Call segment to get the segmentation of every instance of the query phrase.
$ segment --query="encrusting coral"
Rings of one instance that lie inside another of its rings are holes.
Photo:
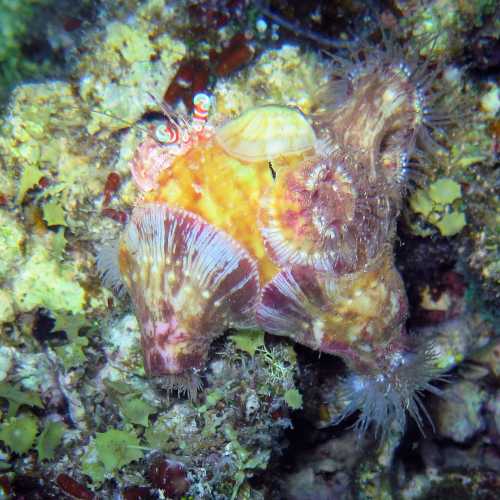
[[[319,93],[315,112],[308,119],[297,109],[279,105],[258,106],[221,125],[197,119],[196,102],[205,102],[204,112],[210,108],[206,94],[195,95],[194,121],[167,112],[166,142],[159,128],[138,148],[131,166],[150,182],[138,184],[145,191],[114,253],[106,249],[99,258],[100,271],[112,286],[123,282],[132,297],[141,328],[146,370],[151,375],[175,375],[169,382],[174,388],[196,376],[212,340],[230,326],[256,323],[270,333],[286,336],[317,350],[341,356],[353,372],[345,381],[346,403],[345,415],[361,409],[358,428],[364,431],[373,423],[376,431],[386,430],[392,420],[404,429],[406,409],[421,426],[424,410],[417,392],[427,390],[439,393],[428,381],[439,373],[433,365],[432,349],[416,345],[406,331],[407,301],[403,283],[393,263],[392,248],[396,221],[408,179],[408,162],[417,147],[420,155],[431,154],[435,145],[430,132],[448,117],[430,108],[436,99],[431,90],[435,74],[415,61],[405,62],[400,48],[387,39],[382,50],[363,43],[344,59],[338,57],[329,82]],[[263,286],[260,293],[257,271]]]

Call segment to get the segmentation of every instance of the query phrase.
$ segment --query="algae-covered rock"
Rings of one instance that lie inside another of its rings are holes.
[[[17,221],[15,216],[5,210],[0,210],[0,255],[2,256],[0,260],[0,282],[8,276],[12,270],[16,268],[22,257],[22,250],[21,246],[25,238],[25,235],[22,226]]]
[[[424,46],[421,50],[422,56],[431,54],[435,56],[448,57],[460,53],[467,38],[464,34],[472,29],[480,27],[490,16],[494,15],[496,5],[493,0],[483,0],[472,2],[463,2],[455,0],[434,0],[426,2],[411,2],[397,0],[397,4],[404,16],[403,24],[412,28],[413,36],[433,41]]]
[[[449,438],[456,442],[462,443],[465,442],[481,430],[484,429],[485,423],[481,415],[481,409],[487,398],[486,393],[478,387],[475,383],[467,381],[462,381],[445,390],[445,397],[438,402],[438,416],[436,422],[436,426],[438,431],[441,436]]]
[[[29,200],[25,197],[29,191],[39,187],[39,181],[45,180],[44,189],[36,194],[36,199],[51,198],[52,202],[59,201],[70,214],[76,208],[76,204],[87,200],[91,196],[96,196],[102,189],[103,178],[107,175],[101,170],[108,158],[104,149],[88,142],[83,125],[85,122],[84,105],[74,93],[73,87],[67,82],[53,81],[36,84],[24,84],[17,87],[13,94],[8,111],[1,126],[0,151],[11,180],[18,179],[15,200],[16,204],[27,204]]]
[[[281,48],[266,50],[256,61],[254,65],[234,79],[218,81],[214,90],[217,116],[225,117],[239,114],[244,110],[256,105],[267,104],[286,103],[292,106],[296,106],[304,112],[309,113],[315,104],[318,88],[326,83],[328,78],[328,72],[321,62],[314,54],[305,52],[298,46],[285,44]]]
[[[436,227],[442,236],[453,236],[459,233],[466,226],[466,218],[464,213],[460,210],[459,201],[462,197],[461,187],[459,183],[452,179],[443,177],[430,184],[427,189],[418,189],[413,192],[409,199],[409,205],[413,212],[420,215],[429,223]],[[420,231],[419,235],[425,235]],[[453,207],[457,204],[457,208]]]
[[[14,363],[14,359],[15,353],[14,349],[4,346],[0,346],[0,382],[6,378],[9,371],[12,367]]]
[[[24,49],[37,35],[35,28],[37,21],[44,13],[43,9],[53,0],[0,0],[0,62],[2,69],[0,76],[0,103],[4,100],[10,87],[24,77],[30,77],[47,74],[51,66],[48,60],[38,61],[31,59]]]
[[[14,303],[12,298],[10,294],[4,290],[0,290],[0,324],[13,321],[15,318]]]
[[[156,29],[156,22],[171,23],[174,12],[169,9],[153,9],[150,4],[123,22],[116,21],[108,24],[100,40],[94,40],[94,49],[79,61],[78,70],[81,75],[80,86],[80,95],[86,102],[92,102],[93,115],[85,127],[91,135],[100,131],[119,130],[128,127],[140,118],[146,110],[156,109],[157,102],[161,102],[168,83],[175,73],[175,63],[181,60],[186,52],[186,47],[180,40],[176,40],[164,32],[160,36],[160,31]]]
[[[483,94],[480,99],[481,109],[489,115],[489,116],[494,117],[497,115],[500,110],[500,85],[493,83],[491,83],[488,88]]]
[[[137,374],[142,376],[144,372],[141,348],[139,327],[136,317],[132,314],[127,314],[115,322],[110,323],[102,332],[103,347],[106,355],[110,363],[101,371],[100,378],[111,381],[122,381],[131,374]]]
[[[72,269],[52,258],[49,249],[45,246],[43,241],[37,241],[15,280],[13,287],[14,298],[17,306],[21,311],[30,311],[41,306],[52,311],[66,311],[76,314],[82,311],[85,304],[85,291],[75,279],[75,273]]]

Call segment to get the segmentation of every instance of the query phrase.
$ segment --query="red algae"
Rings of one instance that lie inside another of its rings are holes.
[[[170,498],[180,498],[189,490],[190,484],[187,475],[186,467],[182,463],[177,461],[159,457],[153,461],[148,472],[149,478],[152,484]]]
[[[217,57],[218,61],[215,70],[216,75],[220,77],[225,77],[249,63],[253,58],[255,51],[248,41],[244,34],[236,34],[230,41],[227,47],[225,47]]]
[[[118,190],[120,186],[121,182],[120,175],[116,172],[111,172],[107,177],[104,189],[104,195],[103,206],[107,206],[110,202],[112,197]]]
[[[172,106],[176,104],[179,99],[183,101],[187,109],[192,109],[194,95],[200,92],[204,92],[207,88],[209,77],[209,69],[207,65],[203,60],[196,58],[191,58],[183,61],[180,65],[174,77],[165,92],[163,99],[165,103]]]
[[[60,473],[57,477],[56,481],[61,490],[72,497],[81,500],[92,500],[95,498],[95,494],[74,479],[70,476],[64,473]]]
[[[122,495],[124,500],[154,500],[158,497],[154,494],[154,489],[140,486],[131,486],[123,489]]]
[[[102,215],[111,219],[121,224],[125,224],[128,220],[128,216],[126,212],[121,210],[117,210],[112,208],[106,207],[101,211]]]
[[[206,92],[209,86],[210,77],[226,77],[249,63],[255,55],[255,51],[244,33],[237,33],[231,38],[226,47],[219,51],[210,48],[209,55],[210,66],[204,59],[196,57],[189,57],[184,59],[179,66],[175,75],[164,93],[163,100],[166,105],[173,106],[181,100],[189,111],[193,110],[193,99],[196,94]]]

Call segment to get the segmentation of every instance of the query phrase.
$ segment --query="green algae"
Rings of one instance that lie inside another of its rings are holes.
[[[64,252],[66,247],[67,241],[65,236],[65,232],[64,228],[59,228],[55,234],[52,240],[51,247],[52,251],[52,255],[55,260],[62,260],[64,256]]]
[[[80,335],[82,328],[90,326],[88,322],[82,314],[69,314],[62,312],[54,313],[55,317],[54,331],[64,331],[68,337],[68,342],[62,346],[58,346],[54,349],[66,370],[84,365],[87,359],[84,348],[88,346],[89,342],[88,338],[84,335]]]
[[[133,430],[128,431],[115,429],[110,429],[101,433],[97,433],[95,439],[92,440],[81,460],[82,464],[82,471],[91,478],[95,485],[99,486],[105,479],[131,463],[142,458],[143,454],[138,437]]]
[[[52,460],[55,456],[55,452],[61,441],[67,429],[66,425],[61,422],[55,421],[49,421],[45,426],[38,439],[37,446],[38,460],[42,461],[45,460]]]
[[[56,347],[55,350],[65,369],[68,370],[84,365],[87,359],[84,348],[88,346],[89,340],[85,337],[81,336],[74,339],[62,346]]]
[[[60,204],[56,202],[48,202],[43,207],[43,217],[46,222],[48,226],[54,226],[58,225],[63,226],[67,226],[65,219],[65,214],[64,210]]]
[[[462,196],[460,184],[452,179],[446,178],[441,178],[434,182],[430,185],[427,192],[430,198],[434,203],[443,205],[450,204]]]
[[[24,168],[19,183],[19,187],[17,196],[16,203],[22,203],[27,192],[31,189],[37,186],[39,182],[42,178],[44,174],[36,165],[28,163]]]
[[[8,407],[7,418],[14,417],[17,413],[18,409],[23,406],[43,408],[42,402],[39,396],[36,392],[28,391],[22,391],[18,388],[5,382],[0,382],[0,398],[6,399],[8,402]]]
[[[433,204],[430,198],[424,190],[418,189],[413,194],[410,198],[409,202],[410,206],[415,213],[422,214],[424,217],[428,217],[431,213],[433,209]]]
[[[158,410],[139,397],[125,397],[120,400],[119,404],[121,412],[126,421],[145,427],[149,427],[149,416],[156,413]]]
[[[435,224],[438,229],[443,236],[452,236],[457,234],[462,231],[466,224],[465,214],[457,211],[454,211],[449,213],[444,214]]]
[[[105,468],[103,464],[99,459],[99,456],[96,447],[95,439],[93,439],[88,446],[87,450],[81,459],[81,469],[84,474],[90,477],[94,484],[98,487],[104,482],[106,474]]]
[[[36,435],[38,431],[38,421],[34,416],[24,415],[26,416],[12,417],[6,423],[2,424],[0,431],[0,441],[3,441],[14,453],[23,454],[30,450],[34,443]]]
[[[298,410],[302,408],[303,404],[303,398],[299,391],[295,388],[291,389],[288,389],[283,396],[285,401],[290,408],[294,410]]]
[[[136,460],[142,459],[143,453],[139,448],[139,440],[133,431],[129,432],[115,429],[110,429],[103,433],[97,433],[95,440],[96,448],[99,459],[102,463],[106,472],[113,472]]]
[[[230,336],[230,338],[235,344],[236,348],[247,353],[253,357],[257,349],[261,346],[265,346],[264,339],[264,332],[261,330],[241,330],[236,333]]]
[[[409,205],[413,212],[422,216],[424,220],[437,228],[440,232],[442,236],[453,236],[461,232],[467,223],[465,215],[460,209],[461,208],[462,193],[460,184],[452,179],[443,177],[430,184],[427,189],[418,189],[413,192],[409,199]],[[414,229],[422,236],[433,234],[417,227]],[[454,208],[457,203],[460,204]]]

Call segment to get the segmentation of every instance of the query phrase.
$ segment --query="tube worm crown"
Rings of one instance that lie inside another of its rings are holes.
[[[109,273],[110,279],[116,278],[118,274],[129,292],[139,321],[146,373],[153,376],[182,374],[188,370],[200,368],[205,361],[211,341],[230,327],[252,326],[259,292],[259,279],[255,262],[234,240],[199,217],[183,210],[170,208],[163,204],[147,204],[135,208],[118,245],[118,271],[102,267],[109,263],[109,258],[101,258],[101,274]]]
[[[329,111],[325,117],[328,121],[327,127],[334,132],[335,140],[346,148],[355,151],[367,170],[367,176],[373,178],[377,175],[375,171],[382,156],[386,157],[384,163],[389,163],[389,158],[393,159],[390,168],[394,171],[401,167],[399,157],[403,150],[411,147],[415,135],[421,123],[421,102],[416,85],[412,84],[408,74],[405,70],[405,66],[382,61],[378,64],[359,65],[349,80],[348,97],[342,104]]]
[[[263,199],[260,217],[262,235],[269,253],[280,266],[292,265],[309,266],[317,271],[330,272],[353,272],[360,269],[379,254],[394,230],[395,211],[391,204],[388,191],[383,183],[369,182],[363,167],[341,151],[332,149],[329,154],[307,159],[295,169],[277,168],[276,180],[267,197]]]
[[[424,433],[424,418],[433,426],[433,422],[422,401],[422,391],[430,392],[440,397],[444,396],[443,391],[430,383],[431,379],[446,381],[447,377],[442,375],[435,362],[436,355],[431,344],[415,345],[414,339],[403,334],[386,347],[377,357],[378,368],[372,371],[354,370],[341,381],[339,395],[344,404],[344,408],[337,421],[359,411],[359,416],[354,427],[361,436],[372,426],[375,434],[384,440],[394,423],[397,431],[404,430],[406,422],[407,411],[417,424],[421,432]]]

